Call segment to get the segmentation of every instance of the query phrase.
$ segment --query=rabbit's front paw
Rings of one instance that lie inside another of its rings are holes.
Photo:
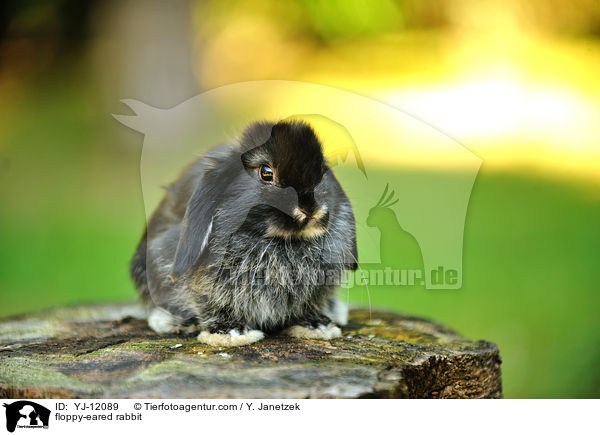
[[[243,346],[256,342],[264,338],[264,333],[259,330],[246,330],[241,332],[236,329],[231,329],[229,332],[225,333],[202,331],[197,338],[200,342],[216,347],[220,346],[224,347]]]
[[[177,332],[178,328],[178,324],[172,315],[167,311],[163,309],[159,308],[154,308],[150,314],[147,319],[148,325],[152,330],[160,334]]]
[[[333,298],[328,302],[325,314],[338,325],[343,326],[347,325],[348,321],[348,306],[337,298]]]
[[[333,323],[329,323],[328,325],[321,324],[316,327],[297,325],[295,325],[283,331],[283,334],[293,337],[307,339],[314,339],[329,340],[335,338],[341,337],[341,329]]]

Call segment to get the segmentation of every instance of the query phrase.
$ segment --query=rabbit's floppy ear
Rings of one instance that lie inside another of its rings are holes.
[[[171,271],[171,278],[177,278],[188,272],[206,252],[212,232],[213,222],[215,213],[225,190],[231,182],[232,174],[223,168],[213,167],[205,171],[188,202],[182,223],[182,227],[173,265]]]

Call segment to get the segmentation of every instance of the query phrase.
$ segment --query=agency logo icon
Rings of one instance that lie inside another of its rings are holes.
[[[4,404],[6,416],[6,427],[9,432],[14,432],[16,428],[24,428],[28,429],[37,428],[42,428],[47,429],[49,425],[49,420],[51,411],[43,406],[31,401],[22,400],[8,404]]]

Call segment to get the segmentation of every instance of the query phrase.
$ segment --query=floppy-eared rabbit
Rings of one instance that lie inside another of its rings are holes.
[[[198,340],[216,346],[244,345],[263,339],[264,333],[281,332],[297,337],[327,339],[342,336],[339,326],[346,323],[347,307],[335,297],[343,271],[357,269],[357,256],[354,215],[351,204],[324,158],[321,144],[311,126],[301,121],[281,121],[276,123],[260,122],[250,125],[236,143],[218,146],[197,159],[166,190],[166,194],[150,219],[131,265],[131,274],[142,297],[153,308],[147,320],[150,327],[158,333],[200,330]]]

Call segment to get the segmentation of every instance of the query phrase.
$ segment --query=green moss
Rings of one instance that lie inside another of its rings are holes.
[[[83,381],[73,377],[64,374],[53,368],[48,364],[35,359],[23,358],[11,358],[3,359],[0,372],[0,385],[10,385],[11,388],[20,389],[39,388],[42,384],[45,390],[59,390],[64,389],[72,391],[78,391],[87,395],[92,395],[101,393],[102,389],[100,385]]]

